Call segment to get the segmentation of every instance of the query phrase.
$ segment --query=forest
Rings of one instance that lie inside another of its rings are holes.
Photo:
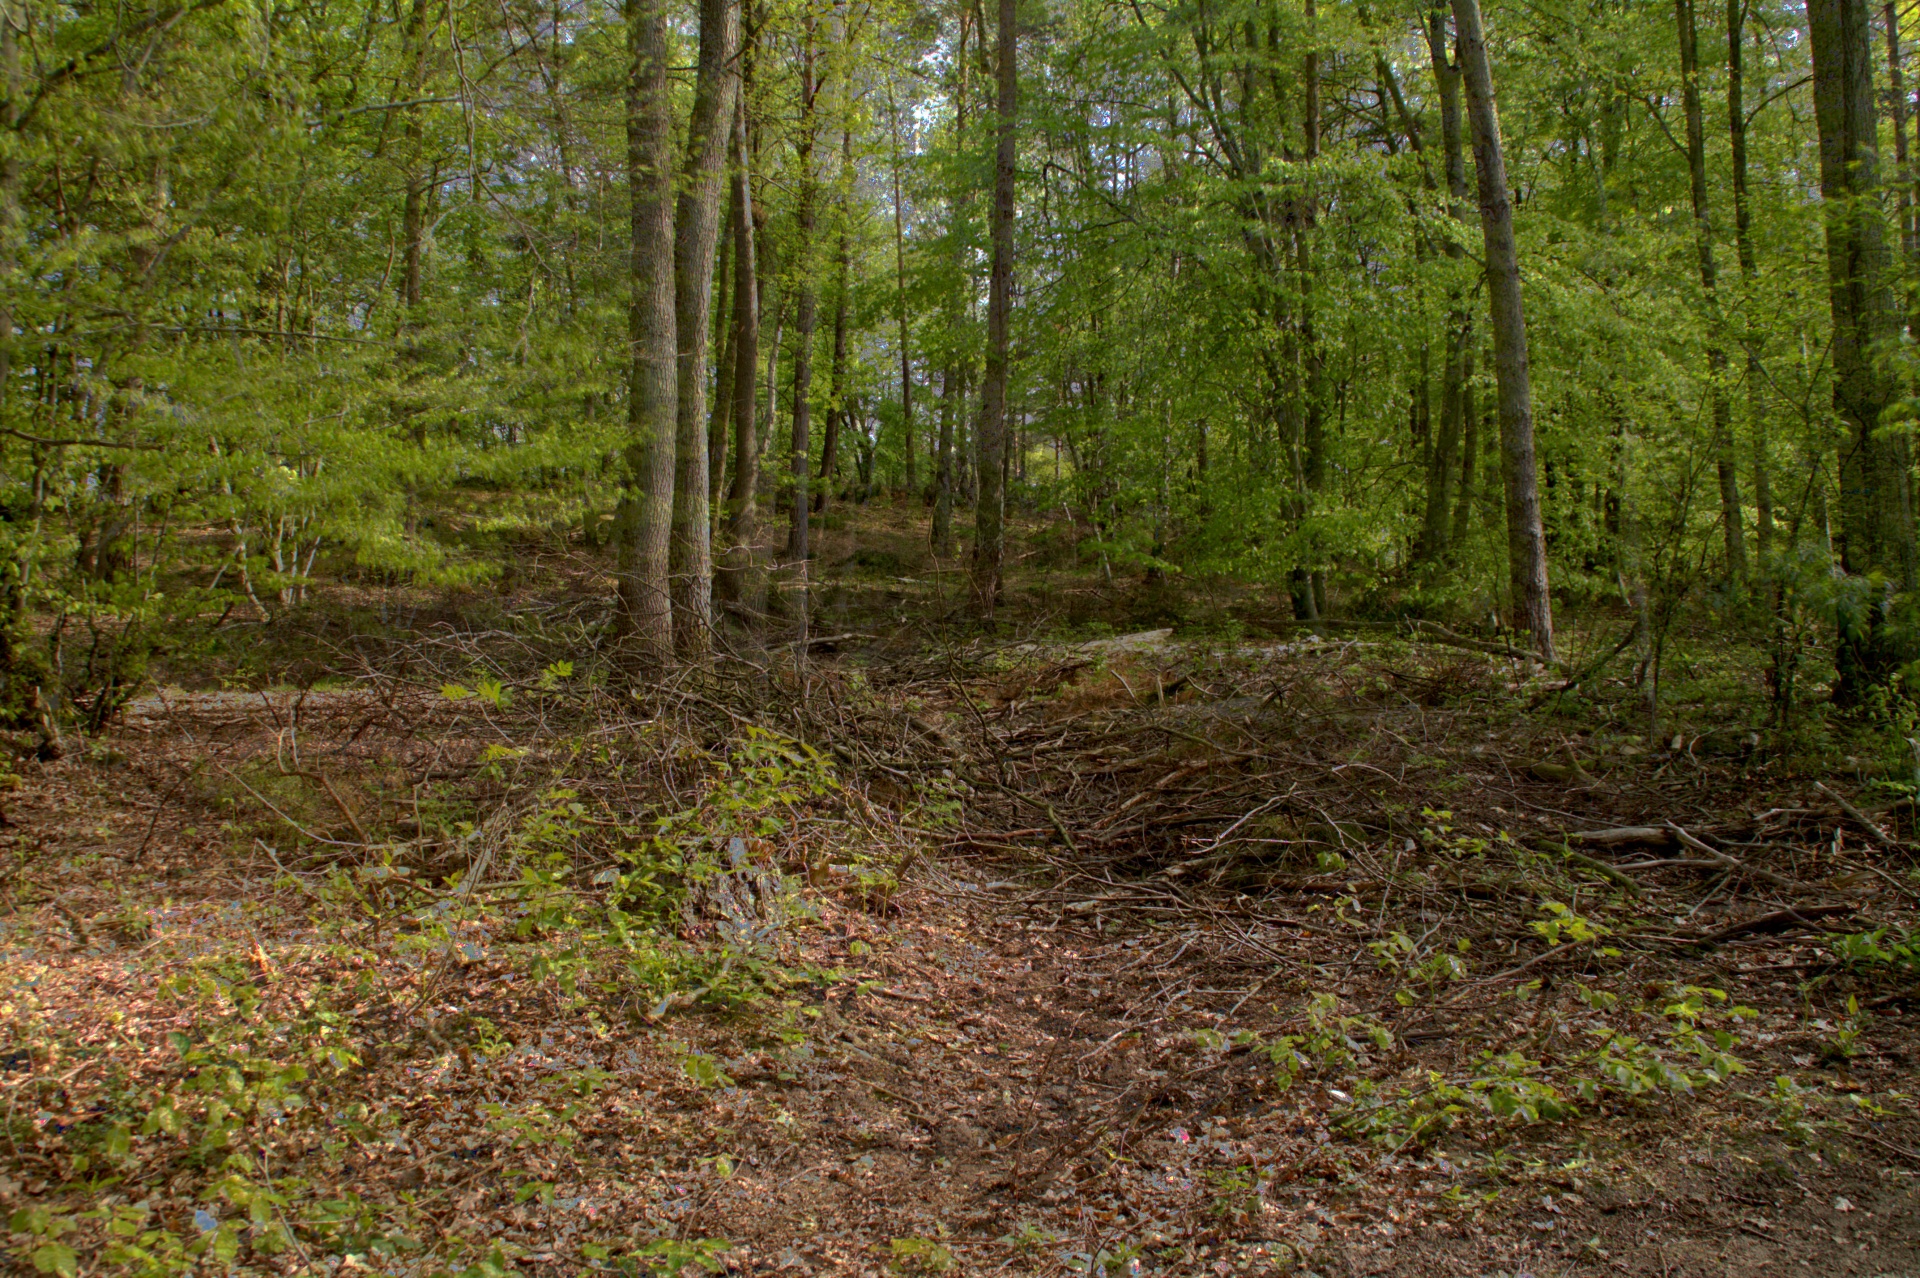
[[[1920,418],[1920,5],[1836,0],[577,0],[0,0],[0,1272],[47,1277],[622,1275],[1894,1275],[1920,1267],[1920,572],[1913,436]]]

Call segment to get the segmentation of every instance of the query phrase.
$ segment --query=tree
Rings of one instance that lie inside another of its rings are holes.
[[[699,660],[710,650],[712,622],[712,580],[710,462],[708,454],[707,388],[709,369],[709,325],[720,203],[736,91],[739,29],[737,0],[701,0],[698,70],[676,210],[674,257],[676,355],[676,466],[670,564],[674,641],[680,655]]]
[[[795,145],[797,174],[796,313],[790,470],[793,486],[789,535],[786,550],[795,587],[793,599],[798,637],[804,651],[808,628],[808,581],[813,347],[817,315],[818,286],[813,273],[819,186],[814,157],[822,83],[818,73],[817,22],[810,6],[803,12],[799,94],[800,117]]]
[[[627,176],[631,209],[631,294],[628,331],[631,369],[624,479],[619,511],[618,599],[621,630],[634,660],[659,665],[671,658],[673,638],[669,581],[678,404],[678,329],[675,304],[674,166],[671,159],[674,130],[669,72],[668,7],[664,0],[627,0],[629,63],[626,94]]]
[[[755,499],[760,450],[757,428],[761,284],[759,271],[744,94],[733,132],[732,198],[734,367],[734,385],[732,396],[734,455],[727,505],[728,552],[717,582],[720,594],[750,614],[758,610],[760,593],[753,545],[757,532]]]
[[[1746,575],[1743,522],[1726,379],[1728,364],[1722,336],[1723,323],[1717,291],[1717,275],[1706,168],[1704,123],[1699,82],[1700,73],[1694,0],[1675,0],[1691,203],[1695,233],[1698,278],[1706,309],[1708,386],[1713,434],[1712,445],[1718,475],[1727,575],[1737,581]]]
[[[972,574],[975,603],[985,618],[992,619],[1002,585],[1004,494],[1011,357],[1011,334],[1017,137],[1016,0],[998,0],[997,83],[998,138],[995,154],[991,224],[992,254],[989,289],[987,362],[979,441],[979,483]]]
[[[1528,344],[1512,206],[1490,66],[1478,0],[1452,0],[1476,167],[1500,417],[1502,462],[1506,501],[1509,578],[1515,627],[1531,632],[1536,650],[1550,661],[1554,657],[1553,624],[1535,455]]]
[[[1847,432],[1840,446],[1840,562],[1847,572],[1866,578],[1866,595],[1843,602],[1838,622],[1838,696],[1853,702],[1890,676],[1909,650],[1891,621],[1884,596],[1889,589],[1910,591],[1914,586],[1915,557],[1909,450],[1904,437],[1881,434],[1882,418],[1896,394],[1879,356],[1897,324],[1888,250],[1876,201],[1878,116],[1874,108],[1869,16],[1864,0],[1809,0],[1809,14],[1832,327],[1833,405]]]

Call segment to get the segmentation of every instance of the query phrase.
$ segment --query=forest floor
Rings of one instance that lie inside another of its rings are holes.
[[[1258,626],[1063,638],[1036,623],[992,641],[944,637],[951,582],[865,527],[863,559],[826,537],[819,646],[759,647],[634,695],[590,677],[602,563],[562,547],[520,576],[514,596],[415,612],[406,628],[368,637],[335,612],[249,641],[227,684],[182,673],[56,762],[21,762],[0,833],[0,1088],[7,1095],[0,1186],[16,1273],[695,1273],[1895,1275],[1920,1272],[1915,813],[1858,783],[1760,755],[1718,720],[1649,741],[1603,702],[1557,702],[1545,672],[1441,633],[1259,634]],[[1046,581],[1035,567],[1030,604],[1104,586]]]

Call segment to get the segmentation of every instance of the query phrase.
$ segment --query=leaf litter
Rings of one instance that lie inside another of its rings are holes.
[[[1745,1273],[1804,1259],[1818,1272],[1902,1272],[1916,1263],[1920,1127],[1911,1093],[1911,809],[1864,806],[1748,760],[1579,738],[1518,711],[1534,688],[1504,659],[1397,639],[1204,647],[1154,634],[1104,646],[888,646],[821,659],[752,654],[629,696],[544,631],[435,634],[338,668],[303,692],[166,692],[140,702],[87,753],[26,768],[7,807],[0,1198],[21,1272],[503,1273]]]

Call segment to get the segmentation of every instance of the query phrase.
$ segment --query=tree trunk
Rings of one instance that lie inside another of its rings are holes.
[[[402,265],[399,295],[409,327],[413,311],[422,299],[422,254],[425,225],[425,202],[429,184],[420,171],[423,130],[418,99],[423,96],[426,73],[428,0],[413,0],[403,38],[402,60],[407,64],[403,133],[407,171],[402,220]]]
[[[809,481],[811,465],[811,387],[813,368],[813,340],[817,317],[817,288],[813,267],[813,243],[817,217],[818,187],[813,158],[820,86],[816,79],[815,23],[810,10],[805,18],[800,83],[800,124],[796,146],[798,170],[796,269],[796,334],[792,391],[793,396],[790,470],[793,486],[790,529],[786,552],[794,575],[796,631],[804,654],[808,630]]]
[[[1728,361],[1723,343],[1723,321],[1717,295],[1717,275],[1706,174],[1703,113],[1701,103],[1694,0],[1675,0],[1687,149],[1698,274],[1706,309],[1708,388],[1713,430],[1712,446],[1718,474],[1727,576],[1731,582],[1745,578],[1746,562],[1742,511],[1739,495],[1730,406],[1726,389]]]
[[[1317,224],[1318,198],[1313,177],[1308,174],[1300,216],[1291,230],[1299,287],[1300,310],[1298,323],[1304,402],[1301,412],[1301,478],[1303,489],[1300,513],[1304,519],[1313,513],[1326,486],[1327,462],[1324,353],[1317,340],[1314,297],[1317,273],[1313,250],[1313,231]],[[1309,164],[1319,158],[1321,149],[1321,94],[1320,61],[1317,46],[1317,0],[1304,0],[1308,45],[1303,64],[1303,156]],[[1322,551],[1315,546],[1312,564],[1297,571],[1297,593],[1305,599],[1305,617],[1318,621],[1327,615]]]
[[[1491,73],[1478,0],[1452,0],[1476,168],[1497,382],[1513,621],[1516,628],[1531,631],[1537,652],[1550,661],[1554,654],[1547,562],[1535,460],[1527,337],[1511,202]]]
[[[13,297],[15,268],[14,239],[19,218],[18,196],[20,168],[15,146],[8,146],[0,160],[0,422],[4,422],[10,399],[14,340]],[[21,87],[21,66],[10,4],[0,9],[0,89],[6,96],[0,107],[0,129],[11,135],[17,128]],[[19,573],[9,576],[7,607],[0,609],[0,676],[10,666],[9,631],[23,597],[18,590]]]
[[[1460,406],[1461,440],[1460,473],[1453,514],[1450,544],[1456,554],[1466,543],[1471,532],[1473,511],[1476,501],[1477,466],[1482,448],[1480,436],[1480,407],[1476,402],[1474,382],[1476,348],[1470,333],[1460,360]]]
[[[837,244],[832,364],[830,378],[830,399],[819,472],[820,488],[815,507],[823,512],[830,507],[834,496],[834,482],[838,467],[839,440],[846,412],[848,365],[848,334],[851,276],[850,224],[855,214],[851,204],[854,178],[850,129],[843,128],[840,227]]]
[[[1875,359],[1879,348],[1894,335],[1897,319],[1877,192],[1877,132],[1868,13],[1864,0],[1810,0],[1809,11],[1832,322],[1833,403],[1847,433],[1840,456],[1840,561],[1846,572],[1858,575],[1881,574],[1893,589],[1911,590],[1915,573],[1908,447],[1903,436],[1878,437],[1882,414],[1895,398],[1895,387]],[[1869,687],[1884,683],[1904,658],[1908,644],[1897,637],[1876,597],[1840,610],[1837,661],[1840,677],[1835,696],[1844,702],[1857,701]]]
[[[1920,311],[1920,290],[1911,270],[1920,257],[1920,239],[1916,239],[1912,179],[1907,132],[1908,105],[1899,32],[1899,10],[1896,4],[1890,2],[1883,8],[1889,72],[1889,98],[1893,127],[1896,169],[1895,181],[1897,216],[1902,253],[1908,268],[1906,283],[1906,309],[1909,334],[1920,331],[1916,316]]]
[[[954,485],[954,417],[959,408],[960,391],[956,366],[950,362],[942,374],[936,461],[936,482],[930,542],[934,556],[945,557],[952,553],[951,521]]]
[[[720,234],[720,246],[715,278],[717,288],[712,339],[719,347],[713,372],[713,396],[707,426],[709,514],[709,542],[717,561],[723,524],[728,429],[732,420],[737,348],[733,306],[735,292],[733,261],[735,238],[732,229],[737,216],[732,199],[732,182],[728,180],[729,198]]]
[[[754,541],[757,534],[755,496],[759,456],[757,433],[760,314],[760,282],[758,278],[749,150],[747,145],[744,95],[733,133],[734,163],[732,185],[734,260],[733,343],[734,347],[732,405],[734,436],[734,461],[729,494],[726,561],[715,582],[723,598],[752,612],[758,608]]]
[[[1444,560],[1462,537],[1454,530],[1460,523],[1461,485],[1471,473],[1470,455],[1462,464],[1461,447],[1466,431],[1467,387],[1473,339],[1472,321],[1458,282],[1449,286],[1447,342],[1443,372],[1440,424],[1434,435],[1427,485],[1427,507],[1422,536],[1421,558],[1429,563]],[[1469,215],[1460,98],[1460,68],[1448,58],[1444,15],[1437,9],[1429,12],[1426,35],[1438,93],[1445,174],[1452,216],[1464,226]],[[1464,244],[1451,235],[1443,243],[1447,256],[1457,262],[1465,258]]]
[[[1768,412],[1764,374],[1759,353],[1761,340],[1750,299],[1757,284],[1757,259],[1752,238],[1748,178],[1747,127],[1743,96],[1743,26],[1747,0],[1727,0],[1728,57],[1728,111],[1732,161],[1732,184],[1735,212],[1736,252],[1744,287],[1749,297],[1744,345],[1748,386],[1748,411],[1753,463],[1753,487],[1756,504],[1756,554],[1763,574],[1769,564],[1775,528],[1768,451]]]
[[[892,184],[896,277],[896,314],[898,323],[901,397],[907,486],[910,492],[916,487],[915,427],[913,418],[910,339],[904,260],[904,216],[901,171],[903,163],[899,133],[898,107],[890,99],[890,125],[892,140]]]
[[[664,665],[672,656],[672,619],[669,580],[677,405],[677,332],[675,315],[673,118],[666,0],[628,0],[629,71],[626,96],[627,170],[631,207],[631,261],[629,422],[619,520],[618,593],[620,634],[630,659],[644,666]]]
[[[994,171],[986,371],[979,440],[978,495],[972,577],[975,602],[983,617],[991,622],[1002,585],[1005,452],[1007,438],[1014,240],[1017,84],[1015,0],[998,0],[997,90],[998,132]]]
[[[736,0],[701,0],[699,48],[695,92],[678,192],[674,252],[677,359],[676,472],[672,525],[670,574],[675,648],[684,659],[703,660],[711,650],[712,608],[711,500],[707,428],[709,325],[720,203],[737,80],[739,13]]]
[[[419,378],[423,352],[420,336],[424,243],[429,218],[427,206],[429,193],[437,183],[437,162],[431,180],[423,169],[424,129],[420,115],[427,70],[429,0],[413,0],[402,37],[401,61],[406,77],[400,95],[407,104],[401,108],[405,181],[401,226],[401,267],[397,290],[400,312],[396,327],[397,361],[404,370],[403,389],[396,402],[397,415],[417,445],[425,446],[427,424],[422,403],[409,385]]]

